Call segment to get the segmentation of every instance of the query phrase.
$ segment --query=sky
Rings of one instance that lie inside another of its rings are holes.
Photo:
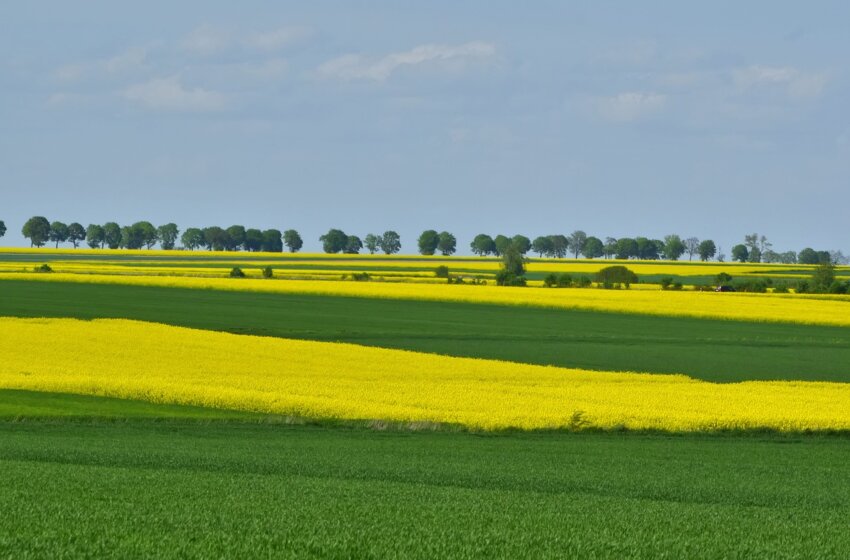
[[[583,230],[599,237],[682,235],[713,239],[727,252],[748,233],[765,234],[778,251],[808,247],[849,251],[850,169],[850,2],[676,2],[322,1],[47,2],[35,0],[0,4],[0,216],[9,230],[0,245],[26,245],[19,229],[30,216],[80,223],[176,222],[181,228],[236,225],[300,230],[307,250],[320,250],[319,235],[333,227],[361,236],[393,229],[402,234],[403,252],[415,252],[415,239],[424,228],[453,231],[464,254],[475,233],[534,236]]]

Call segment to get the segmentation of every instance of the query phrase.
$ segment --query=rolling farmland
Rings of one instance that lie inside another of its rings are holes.
[[[642,280],[633,290],[449,285],[433,275],[436,265],[488,280],[498,265],[489,259],[266,255],[177,252],[7,250],[0,252],[0,496],[7,508],[0,525],[0,555],[102,555],[179,557],[184,555],[477,557],[552,556],[835,556],[848,547],[846,532],[850,388],[850,297],[800,294],[720,294],[689,289],[665,292],[654,281],[676,269],[695,286],[722,271],[741,277],[810,275],[803,266],[628,262]],[[529,272],[591,274],[606,262],[530,261]],[[244,267],[249,278],[228,278],[233,266]],[[358,272],[369,272],[369,281],[352,281]],[[275,271],[271,279],[259,274],[268,265]],[[54,272],[33,273],[43,263]]]

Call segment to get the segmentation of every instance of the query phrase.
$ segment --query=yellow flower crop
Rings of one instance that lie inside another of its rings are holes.
[[[683,291],[516,288],[489,286],[407,283],[293,280],[273,280],[214,278],[70,274],[0,273],[0,281],[6,279],[135,285],[262,292],[376,298],[462,302],[586,310],[671,316],[846,326],[850,326],[850,299],[846,296],[816,296],[773,294],[726,293]]]
[[[0,318],[0,387],[88,394],[322,418],[452,423],[480,429],[590,427],[689,431],[768,428],[784,431],[850,429],[850,384],[811,382],[754,382],[715,384],[682,376],[600,372],[453,357],[343,344],[236,335],[124,320],[28,319]]]

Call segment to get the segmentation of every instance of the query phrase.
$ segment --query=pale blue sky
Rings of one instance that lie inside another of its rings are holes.
[[[850,10],[848,2],[492,2],[191,2],[3,2],[0,10],[0,216],[10,229],[2,245],[23,245],[19,227],[34,213],[68,222],[176,222],[182,227],[207,225],[294,228],[303,233],[306,251],[319,249],[318,236],[332,226],[360,236],[393,228],[401,233],[405,252],[413,252],[418,233],[427,227],[455,232],[464,250],[476,232],[535,235],[583,230],[601,237],[682,235],[716,239],[725,250],[752,230],[768,235],[777,250],[816,248],[850,250],[847,221],[850,204],[850,40],[846,31]]]

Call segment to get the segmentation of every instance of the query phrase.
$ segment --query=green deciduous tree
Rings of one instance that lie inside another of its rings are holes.
[[[585,241],[582,253],[585,258],[592,259],[602,257],[604,254],[604,248],[603,243],[598,237],[590,236]]]
[[[382,251],[386,254],[395,254],[399,252],[401,248],[401,242],[399,234],[393,230],[389,230],[384,232],[380,239],[379,245]]]
[[[109,249],[117,249],[121,246],[122,232],[121,227],[116,222],[108,222],[103,226],[104,232],[104,242]]]
[[[439,233],[435,230],[425,230],[419,237],[417,243],[420,254],[428,256],[434,255],[439,245],[440,240]]]
[[[364,238],[364,246],[370,254],[374,254],[379,248],[381,239],[376,234],[368,233]]]
[[[819,264],[820,258],[818,254],[814,249],[808,247],[801,250],[798,255],[797,260],[799,264],[806,264],[810,265]]]
[[[267,229],[262,232],[263,240],[261,250],[267,252],[283,252],[282,233],[279,229]]]
[[[492,254],[496,254],[497,249],[494,240],[489,235],[483,234],[477,234],[470,244],[470,248],[473,253],[479,256],[486,256]]]
[[[663,253],[665,258],[669,260],[676,261],[684,254],[686,247],[684,243],[678,235],[674,234],[665,235]]]
[[[511,239],[511,243],[519,252],[523,256],[527,254],[531,249],[531,242],[529,238],[523,235],[516,234]]]
[[[550,256],[552,252],[552,243],[551,236],[537,236],[533,241],[531,245],[531,250],[536,253],[537,253],[539,257]]]
[[[349,254],[358,254],[363,246],[361,239],[355,235],[349,235],[345,246],[344,253]]]
[[[103,248],[103,246],[105,239],[105,234],[104,229],[102,226],[95,224],[90,224],[86,230],[86,241],[89,247],[93,249]]]
[[[565,258],[569,247],[569,241],[567,237],[559,234],[549,236],[551,241],[551,252],[550,256],[556,258]]]
[[[262,230],[251,228],[246,230],[245,240],[243,246],[246,251],[257,252],[262,250],[264,238]]]
[[[639,253],[638,245],[636,240],[631,238],[621,238],[616,241],[615,250],[615,255],[617,259],[628,259],[637,257]]]
[[[292,229],[288,229],[283,233],[283,237],[284,243],[288,249],[290,253],[297,253],[301,249],[303,245],[303,241],[300,235],[296,230]]]
[[[340,252],[344,251],[348,241],[348,237],[342,230],[336,229],[331,229],[325,234],[318,239],[322,242],[324,252],[330,254],[340,253]]]
[[[731,256],[733,261],[743,262],[747,262],[749,258],[749,251],[747,247],[743,244],[739,244],[734,246],[731,250]]]
[[[511,244],[511,239],[504,235],[499,234],[494,238],[495,254],[497,256],[501,256],[507,249]]]
[[[7,230],[6,226],[4,222],[5,221],[0,220],[0,238],[2,238],[5,234]]]
[[[232,225],[225,230],[228,235],[228,240],[226,248],[229,251],[237,251],[243,248],[244,246],[246,235],[246,230],[244,226],[240,225]]]
[[[212,226],[203,229],[203,244],[209,251],[223,251],[230,243],[229,235],[227,233],[224,229],[218,226]]]
[[[438,249],[443,256],[449,256],[455,253],[457,242],[455,236],[447,231],[444,231],[439,234]]]
[[[141,241],[141,244],[147,249],[151,249],[158,241],[157,229],[149,222],[145,221],[135,222],[132,227]]]
[[[80,243],[86,239],[86,230],[80,223],[74,222],[68,225],[68,235],[67,240],[72,243],[73,247],[76,249]]]
[[[715,244],[713,240],[704,240],[699,243],[698,250],[699,256],[701,261],[707,261],[714,257],[717,253],[717,249]]]
[[[30,239],[32,246],[41,247],[49,240],[51,229],[50,223],[45,217],[39,216],[34,216],[27,221],[22,228],[22,233],[24,237]]]
[[[179,232],[178,226],[174,223],[169,223],[159,227],[157,230],[157,236],[160,242],[162,249],[167,250],[173,250],[175,246]]]
[[[198,228],[187,228],[181,236],[181,243],[184,248],[188,250],[194,250],[203,246],[204,244],[204,238],[203,231]]]
[[[636,237],[635,241],[637,245],[637,253],[636,258],[644,260],[658,260],[660,252],[660,247],[663,243],[658,243],[654,240],[649,239],[645,237]]]
[[[574,256],[574,258],[578,258],[578,255],[582,253],[585,244],[587,240],[587,235],[584,231],[576,230],[568,237],[569,246]]]
[[[58,248],[58,243],[67,241],[69,233],[68,226],[64,223],[59,221],[55,221],[50,224],[49,236],[49,240],[55,243],[55,247]]]

